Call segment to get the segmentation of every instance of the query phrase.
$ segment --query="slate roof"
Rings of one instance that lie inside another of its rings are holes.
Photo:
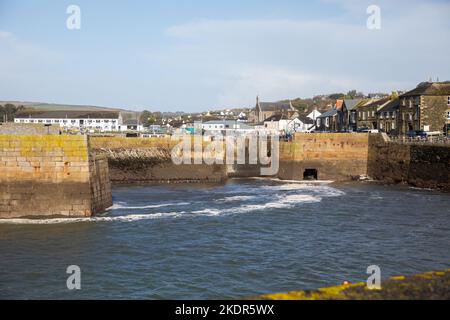
[[[119,119],[119,112],[98,111],[43,111],[41,112],[37,111],[32,112],[26,112],[18,113],[14,118],[20,118],[43,119],[62,119],[66,118],[71,119]]]
[[[300,115],[299,114],[298,119],[301,121],[305,124],[313,124],[316,122],[312,119],[307,117],[307,115]]]
[[[419,84],[416,88],[405,93],[400,96],[401,97],[405,97],[423,95],[450,95],[450,81],[446,81],[448,82],[423,82]]]
[[[356,108],[360,102],[361,103],[364,100],[362,99],[344,99],[344,102],[346,107],[348,111],[350,111]]]
[[[338,114],[338,110],[334,108],[332,109],[327,111],[321,115],[316,118],[324,118],[333,116]]]
[[[388,102],[389,102],[390,98],[391,97],[386,97],[384,98],[378,99],[374,101],[366,103],[366,104],[359,106],[360,107],[366,108],[371,107],[378,107],[382,106]]]
[[[273,115],[265,119],[264,122],[277,121],[278,121],[285,118],[283,115],[284,114],[276,114],[274,115]]]
[[[378,112],[389,112],[398,110],[400,103],[400,102],[399,98],[396,98],[390,101],[381,108]]]
[[[259,104],[261,111],[276,111],[280,110],[295,111],[295,109],[291,107],[291,106],[290,102],[259,102]]]
[[[136,119],[129,119],[127,120],[123,120],[123,123],[121,124],[126,125],[132,125],[137,126],[138,124],[138,120]]]

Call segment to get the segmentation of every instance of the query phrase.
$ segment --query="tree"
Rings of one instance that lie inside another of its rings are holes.
[[[0,106],[0,122],[9,121],[7,122],[13,121],[15,116],[18,112],[23,110],[25,108],[22,106],[18,106],[11,104],[8,103],[3,106]]]
[[[150,111],[146,110],[144,110],[140,115],[140,122],[142,123],[144,127],[148,127],[149,125],[149,119],[150,119],[152,115]]]
[[[332,93],[334,94],[330,94],[329,97],[329,98],[333,100],[340,99],[344,98],[346,96],[342,93]]]

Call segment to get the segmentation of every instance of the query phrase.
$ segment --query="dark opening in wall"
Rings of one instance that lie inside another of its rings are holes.
[[[317,180],[318,178],[318,174],[316,169],[305,169],[303,176],[303,179],[306,180]]]

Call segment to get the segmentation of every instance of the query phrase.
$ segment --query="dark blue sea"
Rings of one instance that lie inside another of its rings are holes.
[[[450,194],[399,186],[385,186],[368,183],[350,184],[311,183],[256,179],[247,180],[235,179],[223,184],[139,185],[115,186],[113,190],[114,206],[105,214],[92,218],[32,220],[14,219],[0,221],[0,299],[51,299],[204,299],[239,298],[261,294],[303,289],[310,289],[339,284],[345,281],[355,282],[367,280],[366,268],[370,265],[379,265],[382,278],[450,268]],[[68,290],[66,268],[75,264],[81,268],[81,290]]]

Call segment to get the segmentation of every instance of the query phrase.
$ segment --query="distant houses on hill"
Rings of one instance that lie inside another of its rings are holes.
[[[221,132],[246,133],[262,130],[276,132],[282,135],[288,135],[298,132],[384,132],[391,135],[407,135],[416,131],[443,133],[450,135],[450,82],[424,82],[408,92],[400,94],[394,93],[390,95],[374,94],[365,97],[361,94],[349,95],[335,94],[336,100],[321,98],[320,111],[316,109],[311,111],[311,104],[305,105],[305,100],[296,99],[294,108],[292,101],[264,102],[257,96],[255,105],[253,109],[238,108],[194,114],[177,113],[172,115],[165,113],[151,113],[145,110],[139,118],[138,113],[130,119],[129,115],[124,119],[121,111],[98,110],[78,111],[55,110],[51,111],[30,111],[26,109],[18,109],[13,122],[25,124],[38,124],[58,126],[65,130],[78,130],[84,132],[118,132],[167,133],[180,132],[188,134],[196,132]],[[316,98],[311,100],[313,104],[318,102]],[[322,108],[327,104],[329,105],[327,109]],[[357,97],[351,99],[345,97]]]

